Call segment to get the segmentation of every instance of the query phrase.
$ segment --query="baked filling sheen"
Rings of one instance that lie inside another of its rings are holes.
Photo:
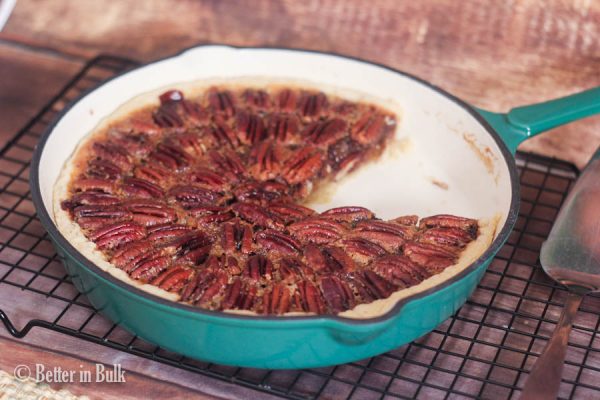
[[[170,90],[160,95],[160,105],[141,108],[94,133],[75,153],[69,184],[60,205],[108,262],[141,284],[150,284],[174,295],[176,300],[212,310],[241,310],[262,314],[308,313],[337,314],[380,299],[416,285],[456,264],[467,246],[477,240],[481,227],[477,220],[448,215],[438,215],[420,219],[416,216],[402,216],[389,221],[380,220],[368,209],[357,206],[340,207],[319,213],[301,204],[313,190],[379,156],[396,130],[397,115],[374,104],[347,100],[312,90],[280,86],[261,89],[224,85],[212,87],[187,100],[180,90]]]

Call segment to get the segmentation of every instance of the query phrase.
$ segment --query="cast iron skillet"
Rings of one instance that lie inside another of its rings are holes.
[[[310,51],[268,48],[239,48],[224,46],[199,46],[112,79],[67,106],[41,138],[33,157],[30,178],[32,197],[39,216],[76,287],[106,316],[142,338],[190,357],[222,364],[262,368],[303,368],[339,364],[383,353],[415,339],[432,330],[460,307],[477,285],[490,261],[506,240],[517,218],[519,205],[519,185],[513,154],[519,143],[535,134],[600,111],[600,87],[546,103],[517,108],[504,115],[478,109],[418,78],[388,67],[353,58]],[[387,100],[403,110],[396,139],[410,144],[401,156],[380,161],[364,168],[339,186],[335,195],[325,204],[316,204],[318,210],[340,205],[359,205],[368,207],[384,218],[413,213],[423,216],[443,212],[475,217],[501,216],[495,238],[485,253],[463,271],[430,289],[401,300],[388,312],[378,317],[358,320],[335,316],[257,317],[202,310],[188,305],[167,301],[124,283],[97,267],[76,250],[56,228],[52,210],[52,188],[62,166],[80,140],[104,117],[130,98],[153,89],[182,87],[181,82],[218,78],[235,78],[257,76],[308,81],[312,84],[354,90]],[[448,184],[447,191],[431,183],[432,177]]]

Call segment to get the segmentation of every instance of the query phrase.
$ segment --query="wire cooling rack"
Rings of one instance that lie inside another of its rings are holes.
[[[228,367],[196,361],[165,351],[126,332],[97,313],[71,284],[35,214],[28,188],[29,164],[33,148],[46,127],[66,104],[80,94],[119,73],[138,65],[135,61],[109,56],[101,56],[92,60],[0,152],[0,296],[5,291],[42,296],[55,312],[50,315],[41,313],[17,330],[4,310],[8,305],[0,303],[0,318],[10,333],[17,338],[25,337],[32,328],[51,330],[191,371],[283,397],[296,399],[321,398],[349,399],[414,398],[430,399],[485,398],[501,399],[517,397],[528,372],[553,331],[564,303],[565,290],[554,284],[543,274],[538,261],[539,251],[565,196],[579,173],[575,167],[563,161],[522,153],[517,155],[522,187],[522,205],[516,228],[489,268],[480,284],[465,306],[431,333],[409,344],[377,357],[334,367],[305,370],[273,371]],[[600,297],[588,296],[580,307],[570,339],[560,393],[560,398],[600,398],[600,340],[597,336],[600,319]]]

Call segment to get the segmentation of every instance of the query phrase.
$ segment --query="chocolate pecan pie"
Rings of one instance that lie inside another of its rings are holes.
[[[340,207],[319,213],[301,204],[313,190],[379,156],[396,129],[397,115],[377,105],[344,99],[313,90],[278,86],[263,87],[217,86],[188,97],[178,90],[168,90],[159,96],[159,105],[140,108],[94,132],[77,150],[63,176],[56,213],[68,217],[58,226],[74,242],[79,234],[86,238],[78,247],[92,259],[121,278],[172,299],[213,310],[241,310],[262,314],[313,313],[318,314],[338,314],[391,298],[443,275],[445,270],[470,260],[489,242],[490,232],[477,220],[448,215],[438,215],[420,219],[408,215],[388,221],[379,220],[370,210],[359,206]],[[479,250],[464,251],[479,243]]]

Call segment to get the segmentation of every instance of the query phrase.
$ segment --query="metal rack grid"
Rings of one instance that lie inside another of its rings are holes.
[[[414,342],[377,357],[334,367],[305,370],[272,371],[220,366],[193,360],[163,350],[131,335],[98,314],[71,284],[35,214],[28,188],[28,170],[33,148],[47,125],[70,100],[114,75],[136,66],[135,61],[109,56],[100,56],[90,61],[46,107],[0,151],[0,293],[10,287],[20,293],[31,292],[40,294],[60,308],[52,318],[42,317],[32,319],[20,330],[16,329],[0,303],[0,318],[10,333],[17,338],[23,338],[35,327],[51,330],[191,371],[287,398],[350,398],[354,399],[399,398],[516,398],[524,380],[555,326],[564,302],[565,290],[554,284],[543,274],[538,261],[539,249],[565,196],[578,173],[575,167],[563,161],[522,153],[517,155],[522,187],[522,207],[516,228],[489,268],[482,281],[465,306],[431,333]],[[571,335],[560,396],[564,398],[600,398],[600,338],[596,336],[600,322],[600,297],[588,296],[582,304]]]

